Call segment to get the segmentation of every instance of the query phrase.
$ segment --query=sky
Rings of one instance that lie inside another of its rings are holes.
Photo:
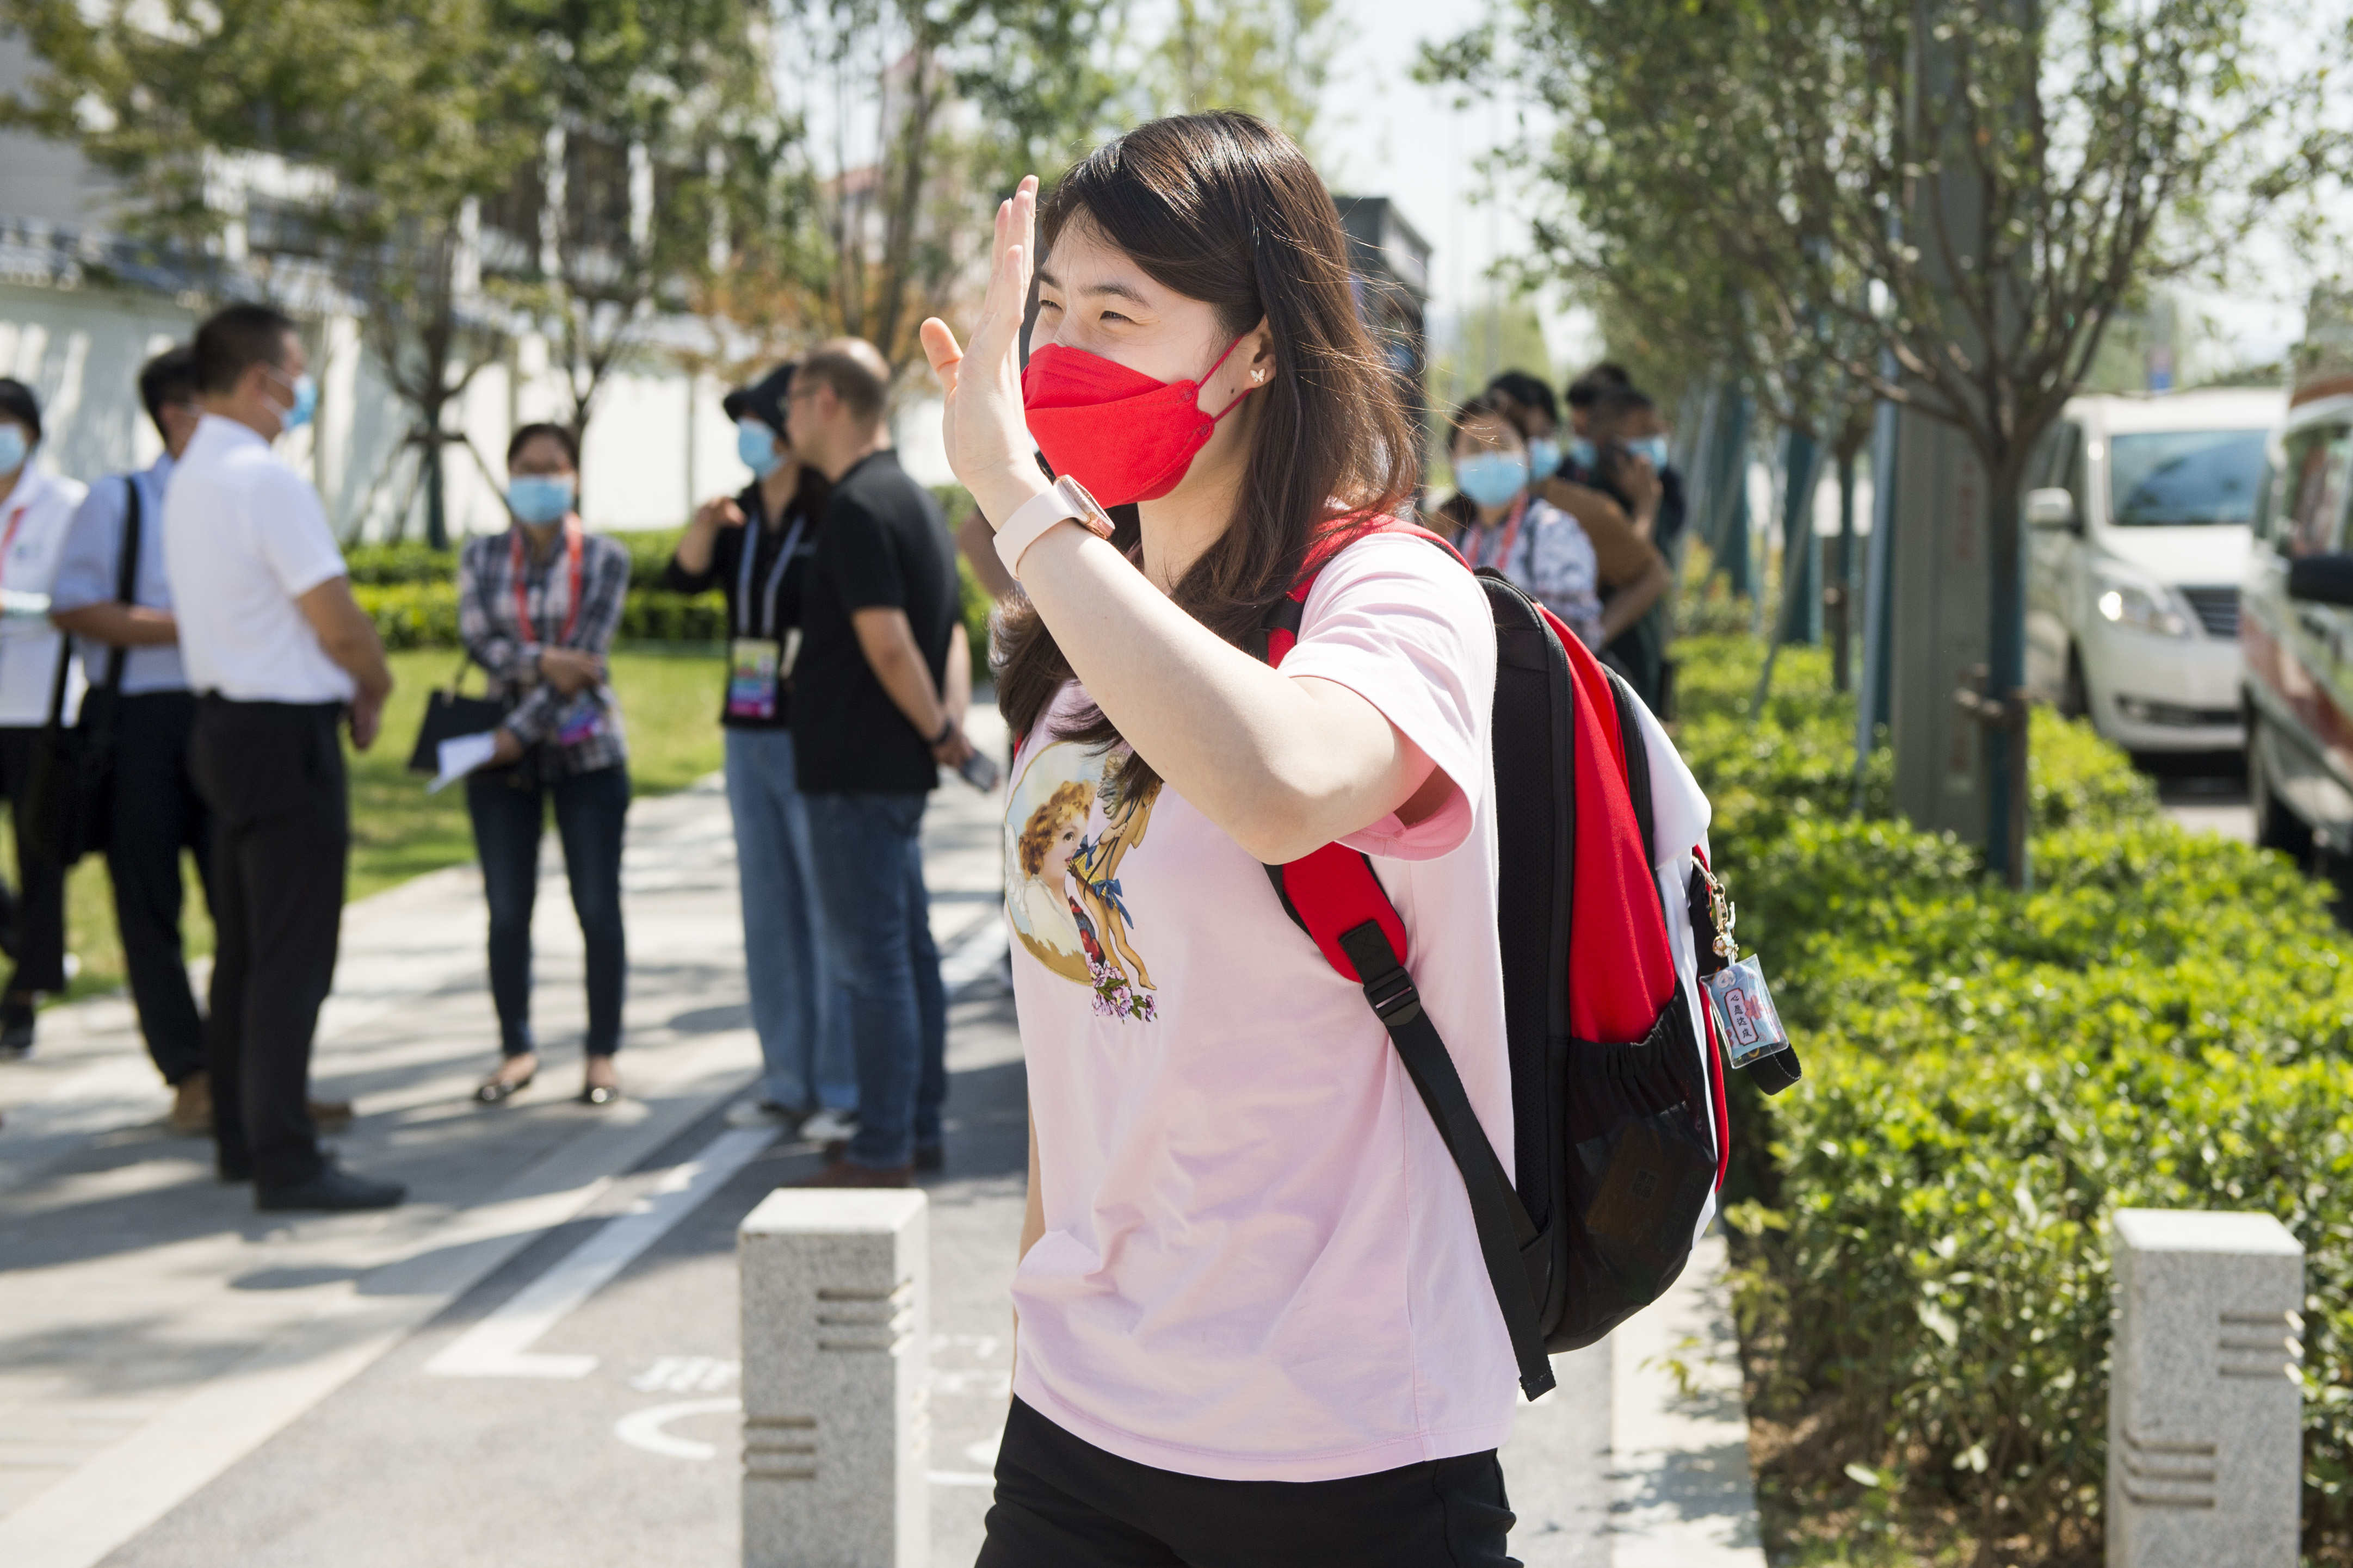
[[[1482,153],[1517,136],[1517,103],[1495,100],[1457,111],[1451,90],[1419,87],[1409,77],[1421,43],[1441,41],[1476,25],[1487,10],[1478,0],[1339,0],[1347,16],[1314,136],[1323,172],[1335,193],[1388,196],[1432,247],[1432,320],[1484,308],[1492,297],[1488,273],[1496,258],[1524,251],[1528,235],[1526,211],[1509,198],[1486,201],[1487,183],[1477,166]],[[1539,311],[1555,362],[1567,364],[1588,357],[1590,318],[1540,300]]]

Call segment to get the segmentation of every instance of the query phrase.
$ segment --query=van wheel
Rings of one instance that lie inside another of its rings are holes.
[[[2071,642],[2068,652],[2067,666],[2059,706],[2062,716],[2070,720],[2084,718],[2089,712],[2087,690],[2079,649]]]
[[[2251,713],[2246,726],[2245,760],[2248,796],[2254,814],[2255,840],[2259,847],[2282,850],[2301,862],[2309,861],[2314,847],[2312,829],[2282,801],[2269,784],[2264,766],[2264,726],[2262,719]]]

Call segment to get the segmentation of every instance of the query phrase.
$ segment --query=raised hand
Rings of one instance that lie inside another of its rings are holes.
[[[1020,384],[1019,345],[1032,268],[1038,180],[1025,176],[1013,197],[1001,204],[996,216],[991,276],[967,348],[960,350],[950,328],[936,317],[923,322],[920,340],[945,394],[943,436],[950,465],[993,529],[1001,525],[1016,508],[1048,487],[1035,461],[1026,422]]]

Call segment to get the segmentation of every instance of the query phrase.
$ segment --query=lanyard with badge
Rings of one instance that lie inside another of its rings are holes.
[[[1514,501],[1507,521],[1497,530],[1474,530],[1472,564],[1475,567],[1491,565],[1508,574],[1511,554],[1517,539],[1527,505],[1527,497],[1524,491]],[[1487,540],[1494,538],[1500,532],[1500,542],[1491,560],[1483,546]]]
[[[556,647],[566,647],[576,627],[581,608],[584,546],[583,531],[575,518],[567,518],[565,530],[568,587],[567,604],[561,634],[555,640]],[[511,535],[511,566],[519,630],[527,640],[536,640],[539,632],[530,615],[522,532],[518,527]],[[590,704],[558,731],[557,743],[567,746],[577,745],[593,736],[603,725],[601,704]]]
[[[781,641],[776,635],[776,605],[780,586],[806,526],[806,515],[795,520],[776,554],[761,597],[761,617],[754,621],[752,585],[756,552],[754,525],[746,525],[737,587],[737,634],[731,641],[726,713],[729,718],[762,721],[773,720],[778,711],[780,683],[789,676],[799,646],[799,627],[789,628]],[[769,636],[752,635],[764,628]]]

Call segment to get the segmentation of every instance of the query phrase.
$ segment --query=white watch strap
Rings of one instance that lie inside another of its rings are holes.
[[[1022,504],[995,533],[995,546],[1006,569],[1018,580],[1020,557],[1036,541],[1060,522],[1079,519],[1082,510],[1070,500],[1060,486],[1053,486]]]

